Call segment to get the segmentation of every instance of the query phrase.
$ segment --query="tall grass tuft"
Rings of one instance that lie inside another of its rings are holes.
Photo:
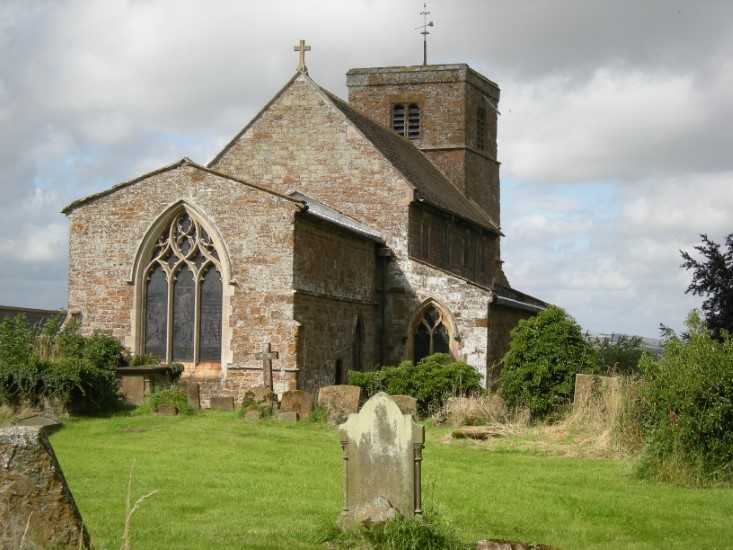
[[[122,536],[121,550],[130,550],[130,525],[132,516],[140,507],[145,500],[157,492],[158,491],[154,491],[138,498],[132,507],[131,504],[132,482],[133,476],[133,472],[135,461],[132,462],[128,479],[128,483],[126,497],[126,505],[124,526]]]

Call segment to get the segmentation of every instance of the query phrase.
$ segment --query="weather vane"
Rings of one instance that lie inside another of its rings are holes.
[[[424,25],[420,26],[415,29],[416,30],[422,29],[421,33],[424,38],[424,51],[423,66],[427,65],[427,36],[429,33],[427,29],[429,27],[434,27],[433,21],[428,22],[427,17],[430,13],[426,7],[426,3],[424,3],[424,10],[419,14],[424,16]]]

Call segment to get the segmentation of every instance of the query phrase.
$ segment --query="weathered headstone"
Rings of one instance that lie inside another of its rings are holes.
[[[313,407],[313,395],[307,392],[299,390],[283,392],[280,404],[280,409],[281,413],[293,412],[298,413],[300,419],[306,419],[312,411]]]
[[[213,410],[219,410],[234,411],[234,399],[231,397],[211,397],[210,402],[210,408]]]
[[[160,404],[156,406],[156,413],[162,416],[176,416],[178,413],[176,406],[171,404]]]
[[[91,542],[62,471],[47,437],[45,428],[28,426],[1,426],[0,431],[0,527],[0,548],[91,548]]]
[[[264,387],[255,387],[246,391],[242,402],[242,407],[247,410],[257,410],[268,415],[272,413],[276,406],[277,402],[277,396],[272,390]]]
[[[295,423],[299,421],[299,416],[297,412],[292,411],[290,412],[280,412],[278,415],[278,420],[282,422]]]
[[[424,443],[424,427],[416,423],[410,414],[404,414],[388,394],[380,392],[367,401],[358,414],[351,414],[346,422],[340,425],[340,440],[343,452],[344,466],[344,504],[339,523],[345,526],[369,525],[386,521],[396,512],[408,517],[421,514],[421,472],[422,450]]]
[[[199,384],[191,381],[186,381],[179,384],[183,391],[187,397],[187,402],[189,406],[195,409],[201,409],[200,400],[200,389]]]
[[[361,389],[359,386],[345,385],[335,385],[320,388],[318,395],[318,405],[326,409],[330,423],[340,423],[346,420],[350,414],[358,412],[361,393]]]
[[[411,414],[415,418],[417,418],[417,399],[411,396],[405,395],[392,395],[391,397],[399,407],[401,411],[405,414]]]

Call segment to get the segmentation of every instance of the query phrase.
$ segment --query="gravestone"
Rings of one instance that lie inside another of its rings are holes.
[[[361,389],[359,386],[345,385],[334,385],[320,388],[318,395],[318,405],[326,409],[330,423],[340,423],[346,420],[350,414],[358,412],[361,393]]]
[[[300,419],[304,419],[308,417],[313,408],[313,395],[307,392],[299,390],[284,392],[280,403],[280,413],[288,413],[293,412],[297,413]]]
[[[421,465],[424,440],[424,427],[414,421],[412,415],[403,413],[393,399],[385,393],[380,392],[367,401],[358,414],[351,414],[346,422],[339,426],[344,465],[344,504],[339,523],[346,527],[372,524],[385,522],[396,513],[409,517],[421,514]]]
[[[417,418],[417,399],[411,396],[405,395],[391,395],[392,398],[400,408],[401,411],[406,414],[411,414],[415,418]]]
[[[297,412],[292,411],[290,412],[280,412],[278,415],[278,420],[282,422],[289,423],[297,423],[299,419],[299,416]]]
[[[160,404],[156,406],[156,414],[163,416],[176,416],[178,413],[176,406],[171,404]]]
[[[234,399],[231,397],[211,397],[210,402],[210,408],[213,410],[217,410],[234,411]]]
[[[276,407],[277,401],[277,396],[272,390],[264,387],[257,387],[249,389],[245,393],[242,402],[242,407],[246,410],[256,410],[262,412],[263,414],[270,415]]]
[[[61,548],[65,549],[92,548],[90,538],[85,528],[80,514],[46,434],[46,428],[34,426],[1,426],[0,431],[0,537],[0,548]]]
[[[187,402],[189,406],[195,409],[200,409],[200,388],[199,384],[191,381],[187,381],[185,382],[180,382],[179,385],[187,397]]]

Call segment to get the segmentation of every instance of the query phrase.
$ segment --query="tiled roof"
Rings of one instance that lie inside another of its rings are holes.
[[[423,153],[408,140],[381,126],[336,96],[321,87],[320,89],[337,109],[343,113],[347,118],[382,154],[405,178],[410,185],[416,190],[418,199],[470,221],[498,233],[499,227],[478,205],[469,199],[442,174]]]
[[[381,243],[385,242],[384,236],[377,231],[329,207],[324,205],[301,193],[297,192],[292,192],[289,196],[293,198],[304,202],[307,207],[307,212],[317,217],[361,235]]]

